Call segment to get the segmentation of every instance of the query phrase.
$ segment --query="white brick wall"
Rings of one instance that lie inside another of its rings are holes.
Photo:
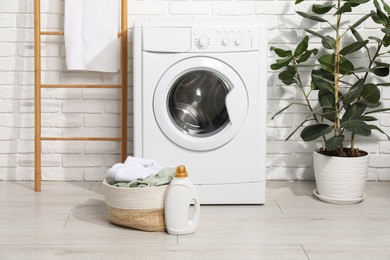
[[[33,180],[34,103],[33,50],[33,0],[0,0],[0,180]],[[129,0],[129,25],[135,19],[143,19],[147,16],[196,17],[204,18],[237,16],[242,19],[260,16],[267,20],[269,31],[269,45],[285,47],[294,46],[303,35],[303,28],[310,26],[319,30],[324,27],[309,21],[304,21],[294,12],[297,10],[306,11],[313,1],[306,1],[298,7],[294,5],[295,0],[266,0],[262,1],[226,0],[203,1],[187,0],[178,1],[140,0]],[[42,135],[49,136],[119,136],[120,90],[111,89],[43,89],[42,94]],[[288,142],[283,141],[302,120],[304,110],[300,107],[294,107],[285,114],[271,121],[271,116],[294,98],[303,98],[296,88],[282,86],[275,73],[269,70],[268,80],[267,123],[267,178],[276,180],[313,179],[311,152],[321,146],[320,142],[306,143],[300,140],[299,134],[294,135]],[[45,141],[42,145],[42,176],[44,180],[101,180],[108,167],[119,160],[119,144],[115,142],[69,142]],[[65,71],[65,52],[62,36],[42,37],[42,78],[44,83],[65,83],[116,84],[120,81],[118,75],[86,72],[78,73]],[[390,180],[390,143],[382,135],[375,133],[372,138],[361,138],[357,145],[371,154],[369,180]],[[42,16],[42,28],[61,30],[63,25],[64,0],[41,0]],[[132,154],[132,77],[131,70],[132,52],[129,51],[129,153]],[[377,33],[378,29],[375,23],[368,21],[360,27],[362,35]],[[378,124],[390,133],[390,113],[382,113]],[[382,93],[385,106],[390,107],[390,88],[383,88]],[[358,8],[361,15],[371,10],[365,5]],[[276,58],[269,52],[269,65]],[[356,21],[356,16],[348,14],[350,21]],[[307,76],[303,81],[308,83]],[[129,45],[131,51],[131,39]]]

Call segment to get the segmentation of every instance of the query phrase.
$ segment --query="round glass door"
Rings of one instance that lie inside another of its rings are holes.
[[[203,151],[215,149],[224,145],[231,141],[238,133],[245,122],[248,108],[248,98],[246,88],[240,76],[227,64],[219,60],[207,57],[193,57],[181,60],[170,67],[164,72],[156,86],[153,99],[153,109],[156,122],[164,135],[174,143],[188,150]]]
[[[175,81],[168,95],[168,105],[170,117],[175,126],[180,130],[190,135],[202,137],[213,135],[222,130],[229,123],[229,118],[225,103],[226,97],[229,92],[229,87],[222,79],[210,71],[202,70],[197,70],[186,73]]]

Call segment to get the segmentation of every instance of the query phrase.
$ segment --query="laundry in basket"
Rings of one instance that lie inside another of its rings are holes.
[[[109,212],[109,221],[115,224],[144,231],[165,231],[164,208],[164,203],[165,195],[168,185],[172,179],[174,172],[174,168],[161,168],[156,174],[151,175],[144,179],[140,178],[136,179],[132,177],[127,179],[128,181],[116,181],[112,184],[107,183],[107,177],[103,182],[103,188],[105,199]],[[132,157],[129,157],[123,165],[130,161],[133,163]],[[106,173],[111,174],[109,178],[115,177],[110,170]],[[121,174],[121,180],[126,179],[123,174]],[[140,167],[136,163],[135,167]],[[129,172],[134,173],[134,171]]]

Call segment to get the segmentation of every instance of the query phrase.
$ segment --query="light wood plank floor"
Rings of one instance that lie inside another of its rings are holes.
[[[107,210],[104,203],[101,183],[93,182],[44,182],[42,192],[38,193],[33,192],[33,182],[0,182],[0,259],[175,259],[286,259],[290,260],[345,259],[376,259],[390,259],[390,182],[369,182],[367,186],[367,199],[360,204],[344,206],[328,204],[317,200],[312,195],[314,182],[267,182],[267,205],[243,206],[202,206],[199,228],[195,234],[183,236],[172,236],[162,232],[152,233],[137,231],[112,225],[107,220]]]

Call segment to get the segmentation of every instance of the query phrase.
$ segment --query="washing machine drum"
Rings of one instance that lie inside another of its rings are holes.
[[[217,60],[203,57],[181,61],[170,68],[161,78],[156,89],[154,97],[154,112],[156,120],[162,132],[174,143],[184,148],[197,151],[209,150],[217,148],[229,142],[237,135],[245,121],[248,108],[248,101],[247,92],[244,84],[241,79],[231,67]],[[204,66],[206,59],[208,66]],[[199,66],[201,62],[203,66]]]
[[[211,72],[202,70],[204,71],[196,71],[187,73],[179,78],[173,85],[168,98],[169,113],[172,120],[180,130],[197,137],[213,135],[224,128],[228,124],[229,120],[225,102],[225,99],[229,91],[227,84]]]

